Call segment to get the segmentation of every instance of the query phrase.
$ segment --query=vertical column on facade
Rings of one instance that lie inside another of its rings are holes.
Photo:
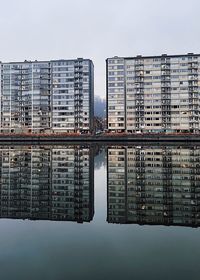
[[[75,132],[80,132],[82,128],[83,124],[82,122],[83,106],[83,69],[82,60],[78,59],[79,60],[75,61],[74,68],[74,114],[75,128],[74,126]]]
[[[93,154],[89,147],[87,148],[81,148],[79,145],[74,148],[74,199],[73,197],[74,205],[74,220],[80,223],[84,222],[88,222],[92,220],[94,213],[94,173]]]
[[[126,162],[125,161],[126,147],[110,147],[112,148],[108,148],[107,153],[107,219],[108,223],[126,223],[126,189],[125,178],[126,174],[125,169]]]
[[[171,149],[169,146],[165,146],[163,147],[162,148],[162,180],[163,202],[163,224],[168,225],[173,224],[173,196],[172,177],[172,169],[173,171],[172,162],[172,154]]]
[[[41,171],[42,170],[41,157],[43,153],[41,151],[34,147],[33,146],[30,152],[30,186],[28,191],[30,192],[30,218],[35,219],[37,219],[41,217],[41,212],[40,189],[40,179],[39,179],[42,174]],[[44,156],[43,160],[45,158]]]
[[[7,155],[9,159],[8,174],[10,175],[8,175],[9,177],[7,189],[7,198],[8,200],[6,204],[7,204],[7,213],[8,217],[12,217],[11,209],[10,205],[11,207],[11,196],[12,198],[11,192],[13,187],[12,180],[12,168],[11,163],[12,161],[11,156],[11,152],[9,147],[7,154]],[[16,190],[16,193],[18,193],[18,190]],[[16,184],[16,188],[18,185],[19,184]],[[6,160],[7,156],[5,159]]]
[[[83,169],[82,154],[82,150],[79,148],[81,147],[75,147],[74,150],[74,210],[75,220],[79,222],[83,222]]]
[[[21,129],[22,130],[23,130],[23,126],[25,129],[24,125],[25,127],[25,115],[23,103],[23,90],[22,83],[23,69],[22,65],[19,65],[19,74],[18,78],[19,77],[18,81],[19,85],[19,106],[20,114],[19,118]]]
[[[136,221],[140,224],[141,224],[145,223],[146,219],[146,203],[145,184],[145,157],[143,148],[142,147],[140,148],[136,148],[135,151],[135,186],[136,192],[135,196],[136,216]]]
[[[159,147],[150,147],[146,152],[147,161],[146,164],[146,196],[148,201],[147,210],[147,218],[146,222],[152,224],[162,224],[164,223],[163,218],[163,208],[164,200],[163,196],[162,165],[162,147],[157,146]]]
[[[170,58],[166,56],[167,57],[163,56],[161,58],[161,95],[162,123],[163,131],[165,132],[169,132],[171,129],[171,80],[170,73],[171,75],[170,66]]]
[[[34,65],[32,62],[31,69],[31,75],[30,73],[31,77],[31,84],[30,88],[31,92],[31,120],[32,118],[31,125],[31,131],[33,132],[34,123],[34,119],[33,115],[34,111],[34,101],[33,103],[34,97]]]
[[[199,131],[199,102],[198,83],[198,62],[197,58],[194,57],[189,55],[188,58],[188,79],[189,99],[189,107],[190,115],[189,119],[190,125],[190,132],[194,133],[198,133]]]
[[[135,80],[136,90],[135,107],[135,111],[136,131],[144,132],[143,131],[143,130],[145,126],[144,106],[144,62],[142,58],[143,57],[138,56],[135,61]]]
[[[24,121],[25,131],[33,132],[32,131],[32,124],[33,120],[32,115],[32,100],[30,99],[29,98],[31,90],[31,87],[30,87],[32,80],[31,74],[32,70],[32,66],[31,63],[27,63],[22,65],[21,85],[22,101],[22,109]]]
[[[41,70],[38,64],[36,63],[32,63],[31,76],[31,86],[32,90],[31,97],[31,131],[34,132],[39,132],[40,130],[40,125],[41,107],[40,109],[41,97],[40,93],[41,91],[41,74],[40,72]]]
[[[51,154],[52,148],[48,147],[44,149],[38,149],[37,152],[39,159],[40,164],[39,169],[35,169],[35,178],[39,177],[38,180],[38,198],[37,198],[39,206],[39,210],[37,216],[41,219],[50,219],[51,217],[50,212],[51,214],[51,189],[52,185],[51,178],[51,170],[50,166],[51,162]],[[35,161],[35,167],[37,166]]]
[[[3,168],[2,164],[3,156],[3,150],[1,147],[0,152],[0,179],[1,177],[0,182],[0,218],[4,217],[3,216],[3,198],[5,197],[4,194],[5,194],[4,187],[5,189],[4,184],[6,183],[3,183]]]
[[[32,157],[34,157],[33,153],[32,155],[32,149],[31,151],[24,149],[20,154],[22,164],[22,166],[20,162],[21,168],[21,172],[22,179],[21,177],[20,191],[21,199],[20,203],[21,207],[20,212],[21,210],[21,217],[23,216],[26,218],[30,218],[33,214],[34,210],[34,206],[33,191],[34,186],[32,184],[32,171],[33,171],[31,166],[32,164]]]
[[[74,170],[73,166],[74,158],[74,151],[72,147],[68,147],[68,149],[61,147],[53,147],[51,150],[51,168],[50,170],[51,186],[50,190],[51,194],[50,202],[51,212],[51,219],[56,220],[67,220],[65,219],[74,220],[73,209],[74,209],[73,205],[74,187],[73,189]]]
[[[143,223],[150,224],[163,224],[163,197],[162,174],[162,149],[159,147],[147,147],[142,151],[141,149],[140,158],[140,165],[136,168],[139,169],[142,174],[137,174],[137,177],[141,178],[142,182],[141,187],[141,192],[139,196],[142,202],[139,208],[139,212],[138,216],[140,223],[145,224]]]
[[[89,64],[89,73],[88,71],[89,78],[88,76],[89,82],[89,111],[88,116],[86,115],[88,119],[87,118],[87,122],[89,127],[90,134],[91,133],[94,131],[94,66],[92,61],[90,61]],[[82,74],[87,77],[87,72]],[[85,115],[87,112],[86,110]]]
[[[199,226],[200,224],[200,186],[199,182],[200,176],[200,152],[199,147],[194,146],[189,149],[190,155],[190,161],[191,163],[189,173],[190,187],[191,201],[190,205],[191,209],[191,222],[193,226]]]
[[[40,112],[39,110],[40,123],[39,121],[40,126],[39,128],[40,132],[44,132],[49,129],[50,129],[50,119],[51,103],[51,99],[50,101],[51,95],[51,83],[50,85],[51,77],[51,70],[50,63],[43,63],[40,70]]]
[[[2,149],[1,152],[1,193],[1,217],[7,217],[9,214],[10,196],[10,171],[11,173],[10,166],[10,148],[6,149]]]
[[[84,195],[85,193],[84,200],[84,211],[86,212],[85,215],[86,216],[85,219],[86,221],[90,221],[93,219],[94,213],[94,155],[95,157],[94,147],[92,146],[90,146],[86,151],[88,158],[86,161],[85,159],[84,168],[88,171],[83,173],[85,173],[84,184]]]
[[[173,171],[172,176],[173,174],[172,181],[172,188],[173,194],[172,192],[173,200],[173,224],[176,225],[191,225],[191,191],[190,184],[191,186],[190,179],[190,165],[191,167],[190,158],[190,148],[186,147],[176,147],[178,148],[173,148],[172,153],[172,163]]]
[[[10,128],[10,132],[14,132],[16,129],[20,131],[20,127],[22,122],[22,67],[19,65],[10,65],[10,125],[9,123]]]
[[[126,120],[125,122],[126,114],[126,97],[127,91],[126,93],[125,76],[125,62],[123,58],[115,57],[107,60],[107,121],[108,129],[113,132],[122,132],[126,131]]]
[[[137,212],[137,206],[136,201],[138,193],[137,187],[136,184],[136,157],[135,153],[136,149],[134,145],[133,147],[127,147],[126,153],[125,164],[125,170],[126,174],[125,181],[126,187],[125,191],[125,195],[126,201],[125,199],[126,207],[126,219],[127,223],[135,223],[138,221]]]
[[[31,184],[31,164],[30,166],[31,158],[31,153],[28,151],[15,148],[14,150],[9,150],[9,179],[10,177],[9,184],[9,193],[10,193],[8,206],[8,210],[7,217],[14,218],[29,218],[31,209],[31,196],[30,192]]]
[[[2,70],[2,65],[0,61],[0,132],[3,132],[2,127],[3,123],[1,122],[3,121],[2,114],[2,75],[3,71]]]
[[[12,108],[11,110],[12,106],[12,78],[11,69],[11,65],[7,67],[9,67],[9,85],[10,93],[9,108],[10,112],[9,113],[10,120],[8,124],[7,122],[7,127],[8,125],[10,126],[7,132],[11,132],[11,125],[12,123],[11,118],[12,120],[11,114],[12,110],[11,112]],[[4,86],[5,80],[3,83],[3,87],[5,86],[5,84]]]
[[[135,60],[133,59],[127,59],[123,61],[125,61],[124,76],[124,85],[126,94],[125,96],[126,100],[125,105],[125,118],[126,124],[125,122],[127,132],[131,133],[135,132],[135,100],[136,96],[135,85],[135,68],[134,63],[135,65]]]

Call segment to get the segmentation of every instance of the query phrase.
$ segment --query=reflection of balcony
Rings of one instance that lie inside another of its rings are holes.
[[[29,147],[24,147],[20,146],[18,147],[6,148],[6,155],[0,147],[0,169],[1,179],[0,206],[1,218],[41,219],[86,222],[91,222],[94,213],[93,182],[93,172],[92,157],[93,153],[89,153],[91,148],[87,148],[76,146],[58,146],[59,153],[59,161],[55,153],[55,146],[49,146],[41,147],[37,146]]]
[[[108,192],[108,212],[107,221],[111,223],[127,223],[167,225],[174,225],[196,227],[200,227],[200,184],[198,183],[200,175],[200,168],[196,167],[198,163],[200,155],[200,146],[182,147],[179,148],[171,146],[156,146],[155,143],[153,147],[147,146],[142,146],[142,149],[136,146],[116,147],[108,148],[108,180],[107,184]],[[117,155],[123,152],[125,161],[123,170],[117,164]],[[117,179],[119,174],[124,177],[123,182],[123,188],[119,187],[120,179]],[[115,167],[112,171],[112,176],[109,175],[110,165],[112,167],[115,159]],[[192,174],[195,169],[195,176]]]

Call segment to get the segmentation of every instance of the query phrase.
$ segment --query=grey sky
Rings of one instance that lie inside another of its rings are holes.
[[[95,67],[95,94],[105,97],[105,58],[117,55],[121,56],[152,55],[165,53],[174,54],[193,52],[200,53],[200,0],[139,0],[55,0],[0,0],[1,7],[0,26],[0,60],[5,61],[20,61],[26,59],[42,59],[76,58],[79,57],[90,58],[94,61]]]

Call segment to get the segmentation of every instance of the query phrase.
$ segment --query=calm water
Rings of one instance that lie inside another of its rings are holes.
[[[0,176],[1,180],[0,203],[0,274],[2,280],[45,279],[51,280],[78,279],[182,279],[198,280],[200,273],[199,259],[200,254],[200,147],[184,145],[165,145],[143,146],[136,145],[122,146],[113,145],[101,147],[97,145],[85,146],[70,145],[50,146],[0,146]]]

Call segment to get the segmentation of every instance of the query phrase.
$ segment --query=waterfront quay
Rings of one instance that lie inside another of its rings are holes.
[[[96,135],[94,134],[77,134],[72,134],[0,134],[0,143],[5,142],[7,143],[12,142],[24,142],[22,143],[31,142],[82,142],[80,143],[89,142],[146,142],[144,143],[153,142],[200,142],[200,134],[161,134],[128,134],[104,133]]]

